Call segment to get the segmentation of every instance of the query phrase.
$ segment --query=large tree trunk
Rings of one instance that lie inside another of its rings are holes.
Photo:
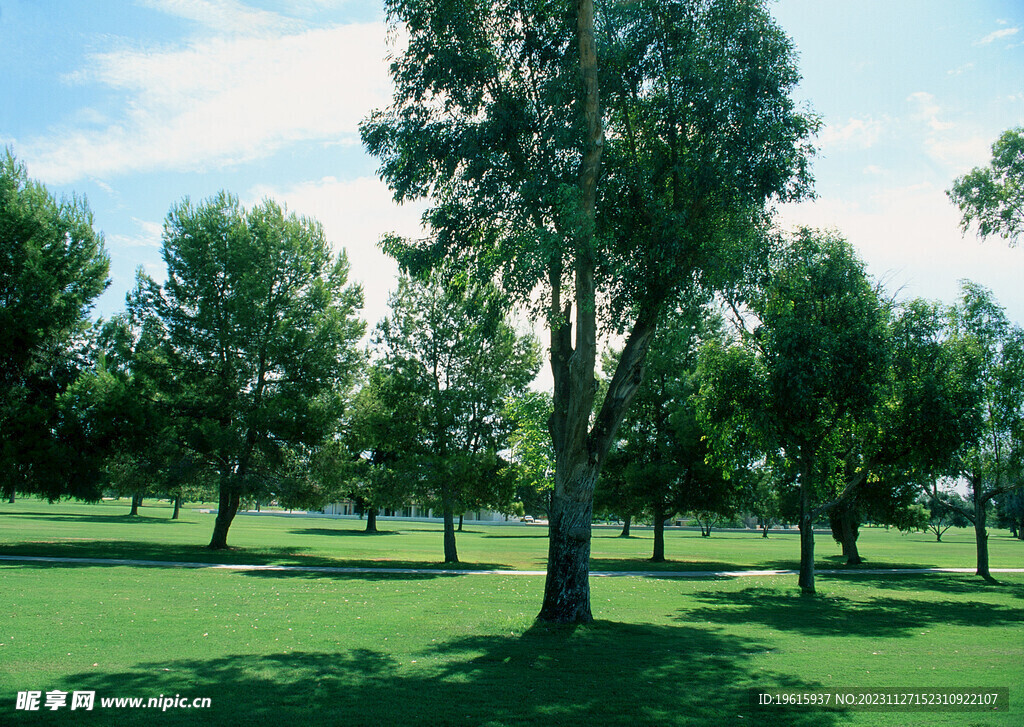
[[[996,582],[990,573],[988,547],[988,535],[986,527],[987,515],[986,509],[987,501],[982,495],[979,476],[972,484],[972,495],[974,506],[974,523],[976,539],[977,565],[976,574],[990,582]]]
[[[623,527],[619,537],[630,538],[631,515],[628,515],[624,517]]]
[[[572,341],[571,304],[562,304],[563,260],[560,253],[554,256],[549,267],[551,344],[551,363],[554,382],[553,412],[549,422],[556,458],[556,476],[550,516],[548,569],[540,620],[564,623],[584,623],[592,621],[588,579],[594,486],[605,456],[626,411],[642,380],[643,362],[654,333],[658,311],[655,305],[641,307],[591,431],[596,385],[594,373],[597,350],[597,300],[595,276],[598,260],[595,242],[596,200],[603,140],[594,21],[594,0],[578,0],[576,17],[582,88],[581,105],[583,126],[586,130],[579,176],[580,200],[580,220],[572,238],[574,289],[576,303],[575,348]]]
[[[143,500],[143,495],[140,493],[133,493],[132,497],[132,501],[130,513],[130,516],[139,516],[139,508],[142,504]]]
[[[10,504],[14,504],[16,501],[16,492],[12,491],[9,496],[8,501]]]
[[[454,507],[446,503],[443,507],[444,533],[444,563],[459,563],[456,546],[456,540],[454,520]]]
[[[588,623],[593,621],[590,604],[589,568],[593,491],[597,476],[596,469],[580,467],[570,482],[561,487],[562,494],[555,497],[549,524],[549,547],[544,602],[538,618],[543,621],[559,623]]]
[[[815,594],[813,515],[810,500],[810,482],[805,482],[800,485],[801,506],[800,511],[800,563],[798,583],[803,594]]]
[[[653,552],[651,562],[665,562],[665,556],[664,530],[665,512],[665,508],[659,504],[654,507],[653,511],[654,523],[654,539]]]
[[[843,554],[847,559],[847,565],[855,565],[864,562],[859,555],[857,544],[859,533],[859,526],[855,502],[850,501],[834,507],[829,515],[830,525],[834,539],[841,545]]]
[[[174,508],[171,519],[175,520],[179,519],[180,512],[182,501],[182,496],[178,495],[174,497]]]
[[[219,494],[218,511],[213,534],[208,548],[215,550],[227,549],[227,534],[240,505],[240,494],[233,485],[229,478],[222,478]]]
[[[376,533],[378,532],[376,524],[377,516],[377,508],[373,507],[370,507],[365,509],[366,519],[365,533]]]

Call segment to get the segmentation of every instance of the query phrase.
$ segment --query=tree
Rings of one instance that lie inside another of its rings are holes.
[[[146,375],[154,378],[179,430],[183,446],[218,475],[219,507],[210,549],[226,549],[228,530],[243,498],[265,486],[268,479],[284,476],[294,458],[320,446],[334,434],[345,397],[363,360],[356,346],[365,326],[356,316],[362,304],[361,288],[347,285],[348,265],[344,253],[333,255],[318,222],[290,214],[269,200],[246,212],[234,196],[223,193],[197,205],[187,199],[171,209],[164,226],[162,255],[167,267],[167,282],[161,285],[140,272],[138,288],[130,295],[129,307],[138,325],[158,330],[160,355],[147,361]]]
[[[394,466],[404,471],[409,497],[441,510],[444,520],[444,562],[458,562],[453,516],[478,507],[510,508],[514,482],[498,455],[508,443],[509,426],[501,417],[506,399],[523,393],[536,374],[539,363],[536,341],[530,336],[519,336],[506,321],[502,303],[493,288],[470,286],[459,275],[446,279],[438,272],[424,280],[402,277],[391,299],[391,314],[376,327],[375,355],[392,382],[380,393],[394,398],[385,410],[405,409],[414,427],[407,450],[396,454]]]
[[[976,168],[969,173],[956,179],[947,194],[962,212],[961,228],[965,232],[976,223],[981,239],[997,236],[1006,239],[1011,246],[1016,245],[1024,231],[1024,126],[1004,132],[992,147],[992,160],[989,166]]]
[[[92,215],[84,199],[55,199],[42,184],[29,179],[25,168],[6,149],[0,160],[0,428],[4,433],[0,454],[0,493],[9,498],[20,492],[41,494],[53,500],[65,495],[96,498],[95,477],[81,471],[87,462],[75,438],[80,432],[61,412],[56,402],[89,363],[88,317],[95,300],[107,288],[109,263],[102,236],[94,230]]]
[[[960,507],[951,499],[943,499],[941,491],[933,492],[946,506],[957,510],[974,525],[976,538],[977,574],[988,581],[994,581],[989,570],[987,519],[989,509],[993,500],[1019,487],[1024,466],[1024,330],[1008,321],[1004,311],[993,298],[989,290],[968,281],[963,281],[961,300],[950,310],[950,336],[975,362],[973,383],[978,394],[971,411],[976,425],[971,436],[963,438],[948,473],[953,479],[966,481],[970,492],[971,508]]]
[[[890,310],[882,301],[849,244],[835,234],[801,229],[776,255],[771,274],[750,293],[750,313],[757,325],[751,330],[744,329],[740,344],[725,348],[705,347],[702,363],[700,402],[702,417],[715,440],[715,452],[744,451],[747,459],[756,459],[756,452],[793,476],[798,489],[801,538],[800,587],[804,593],[815,593],[813,523],[836,508],[848,509],[853,498],[873,483],[897,483],[903,475],[921,480],[947,466],[950,456],[970,427],[965,411],[972,398],[957,385],[964,377],[946,375],[955,362],[933,339],[933,317],[912,315],[898,316],[899,325],[892,327]]]
[[[956,492],[945,493],[940,497],[938,490],[937,483],[934,483],[931,493],[925,497],[925,501],[928,517],[925,528],[936,535],[936,542],[941,542],[942,535],[951,527],[966,527],[971,523],[962,513],[970,511],[971,504]]]
[[[409,455],[417,449],[420,430],[420,412],[406,401],[403,382],[398,372],[390,370],[385,360],[377,360],[370,366],[362,386],[355,396],[347,429],[341,441],[348,456],[334,467],[333,471],[342,477],[341,492],[355,501],[357,510],[366,517],[366,533],[377,533],[376,516],[382,508],[396,508],[407,503],[412,493],[409,483],[410,473],[406,471]]]
[[[808,188],[806,139],[815,123],[795,110],[788,94],[797,81],[792,46],[759,2],[646,1],[595,7],[593,2],[472,1],[455,6],[441,0],[389,0],[386,11],[410,34],[407,49],[393,64],[394,103],[363,123],[363,140],[382,163],[380,172],[399,200],[429,196],[435,205],[427,216],[434,233],[424,242],[391,241],[387,249],[409,268],[431,268],[453,259],[486,279],[497,278],[508,293],[547,319],[554,386],[551,430],[556,463],[549,531],[548,574],[540,620],[560,622],[591,621],[588,573],[594,486],[623,417],[641,381],[645,355],[661,314],[694,285],[726,286],[751,254],[738,254],[762,222],[765,202],[776,197],[797,197]],[[598,320],[607,332],[622,332],[626,343],[607,395],[594,413]],[[633,213],[621,200],[643,201]],[[600,86],[603,82],[609,90],[603,107]]]
[[[708,464],[707,439],[698,422],[692,400],[695,388],[697,354],[702,343],[720,335],[721,320],[707,311],[699,301],[671,312],[655,335],[645,363],[645,378],[624,419],[615,445],[615,455],[609,457],[611,482],[617,485],[623,512],[630,512],[629,504],[635,502],[651,516],[654,533],[652,561],[665,561],[664,525],[676,512],[693,511],[704,524],[726,509],[731,490],[720,469]],[[605,357],[606,368],[614,371],[619,355]]]
[[[533,515],[548,514],[555,466],[554,454],[547,425],[551,415],[551,394],[530,390],[506,399],[503,416],[511,429],[509,437],[509,467],[516,482],[517,499],[523,506],[524,513]]]
[[[848,243],[836,236],[802,229],[783,250],[772,276],[750,302],[759,324],[740,349],[720,351],[707,347],[702,388],[705,419],[718,438],[716,448],[727,449],[734,434],[727,432],[733,426],[762,441],[767,453],[780,452],[797,476],[800,500],[801,559],[799,583],[805,594],[814,591],[814,522],[834,505],[847,485],[844,477],[853,445],[850,434],[874,410],[887,359],[884,309]]]
[[[1024,487],[1008,492],[996,500],[997,508],[997,524],[1010,530],[1013,537],[1024,541]]]

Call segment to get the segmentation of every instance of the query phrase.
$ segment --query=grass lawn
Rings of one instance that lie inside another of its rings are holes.
[[[248,724],[273,720],[294,724],[609,725],[707,725],[758,723],[786,725],[1018,725],[1024,723],[1024,575],[1001,575],[997,586],[960,574],[820,576],[818,597],[800,597],[794,576],[731,579],[636,577],[593,580],[595,624],[575,629],[535,626],[544,580],[536,576],[332,575],[286,572],[246,572],[0,562],[0,724]],[[181,521],[168,521],[169,509],[148,506],[136,523],[125,517],[127,503],[49,505],[29,500],[0,505],[0,553],[263,563],[437,565],[442,537],[438,525],[381,523],[393,535],[362,536],[351,521],[239,516],[228,537],[235,550],[217,555],[201,550],[212,530],[212,516],[186,510]],[[895,712],[753,709],[747,690],[775,688],[1010,688],[1011,713]],[[796,536],[719,533],[703,540],[698,533],[671,531],[667,543],[670,570],[794,567],[798,546]],[[860,544],[869,565],[972,566],[973,542],[968,531],[948,532],[942,544],[924,536],[866,528]],[[459,536],[460,555],[473,565],[514,569],[542,568],[547,537],[544,527],[474,527]],[[92,690],[101,697],[210,697],[210,710],[106,709],[15,711],[17,691]],[[595,570],[641,569],[651,546],[650,531],[625,541],[601,530],[594,541]],[[997,531],[991,538],[993,567],[1024,567],[1024,545]],[[834,566],[838,549],[828,536],[818,537],[819,566]]]

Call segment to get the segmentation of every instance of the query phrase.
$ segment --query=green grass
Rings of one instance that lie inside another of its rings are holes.
[[[263,564],[440,568],[443,554],[441,524],[378,520],[381,535],[363,534],[364,523],[356,520],[239,515],[229,531],[230,552],[206,551],[215,515],[184,508],[178,521],[170,520],[171,508],[166,502],[143,506],[140,517],[130,518],[128,501],[95,504],[65,503],[51,505],[35,500],[21,500],[14,504],[0,503],[0,554],[17,554]],[[632,538],[618,538],[618,528],[595,528],[592,544],[592,569],[599,571],[634,570],[711,570],[796,569],[799,564],[798,536],[795,530],[762,539],[758,532],[715,532],[709,539],[692,530],[668,529],[666,539],[667,564],[648,563],[654,541],[652,531],[634,528]],[[940,544],[928,533],[905,534],[882,528],[862,528],[858,545],[868,567],[972,567],[976,561],[973,529],[951,529]],[[463,567],[541,570],[546,566],[547,530],[541,525],[470,526],[456,537]],[[1024,543],[1012,539],[1007,531],[993,530],[990,537],[991,567],[1024,567]],[[844,567],[839,547],[827,533],[815,537],[818,568]]]
[[[0,724],[280,724],[595,725],[703,725],[758,723],[785,725],[1019,725],[1024,708],[1024,575],[1001,575],[997,586],[960,574],[820,576],[818,597],[800,597],[793,576],[732,579],[636,577],[593,580],[594,625],[554,629],[534,624],[544,580],[536,576],[355,575],[0,563]],[[128,505],[50,505],[24,501],[0,506],[0,554],[19,553],[200,560],[213,518],[188,510],[177,524],[166,520],[170,510],[147,508],[138,523],[121,517]],[[240,516],[228,539],[237,549],[212,557],[240,562],[436,564],[442,546],[437,525],[381,523],[400,533],[374,537],[355,534],[356,522]],[[937,687],[1010,687],[1011,713],[890,713],[816,710],[760,711],[749,707],[747,689]],[[717,533],[709,539],[673,531],[667,545],[675,567],[758,568],[794,563],[796,537]],[[211,697],[210,711],[107,710],[18,712],[13,709],[18,690],[95,690],[98,697]],[[973,543],[962,531],[940,543],[870,528],[862,536],[862,550],[872,564],[972,565]],[[472,563],[531,569],[543,565],[543,527],[475,527],[460,536],[460,553]],[[637,570],[649,554],[650,532],[626,541],[609,532],[595,538],[595,567],[613,563]],[[1024,544],[993,536],[993,567],[1021,567]],[[819,537],[820,566],[830,565],[837,550],[827,536]]]

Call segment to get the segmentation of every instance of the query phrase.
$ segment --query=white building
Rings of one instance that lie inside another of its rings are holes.
[[[431,521],[440,522],[443,518],[440,512],[417,505],[410,505],[397,509],[386,508],[379,511],[377,517],[381,519]],[[513,521],[512,517],[498,512],[487,510],[469,511],[462,514],[464,522],[471,523],[477,522],[484,523],[492,523]],[[350,499],[326,505],[322,511],[326,514],[357,519],[356,503]],[[518,522],[518,517],[513,519]]]

